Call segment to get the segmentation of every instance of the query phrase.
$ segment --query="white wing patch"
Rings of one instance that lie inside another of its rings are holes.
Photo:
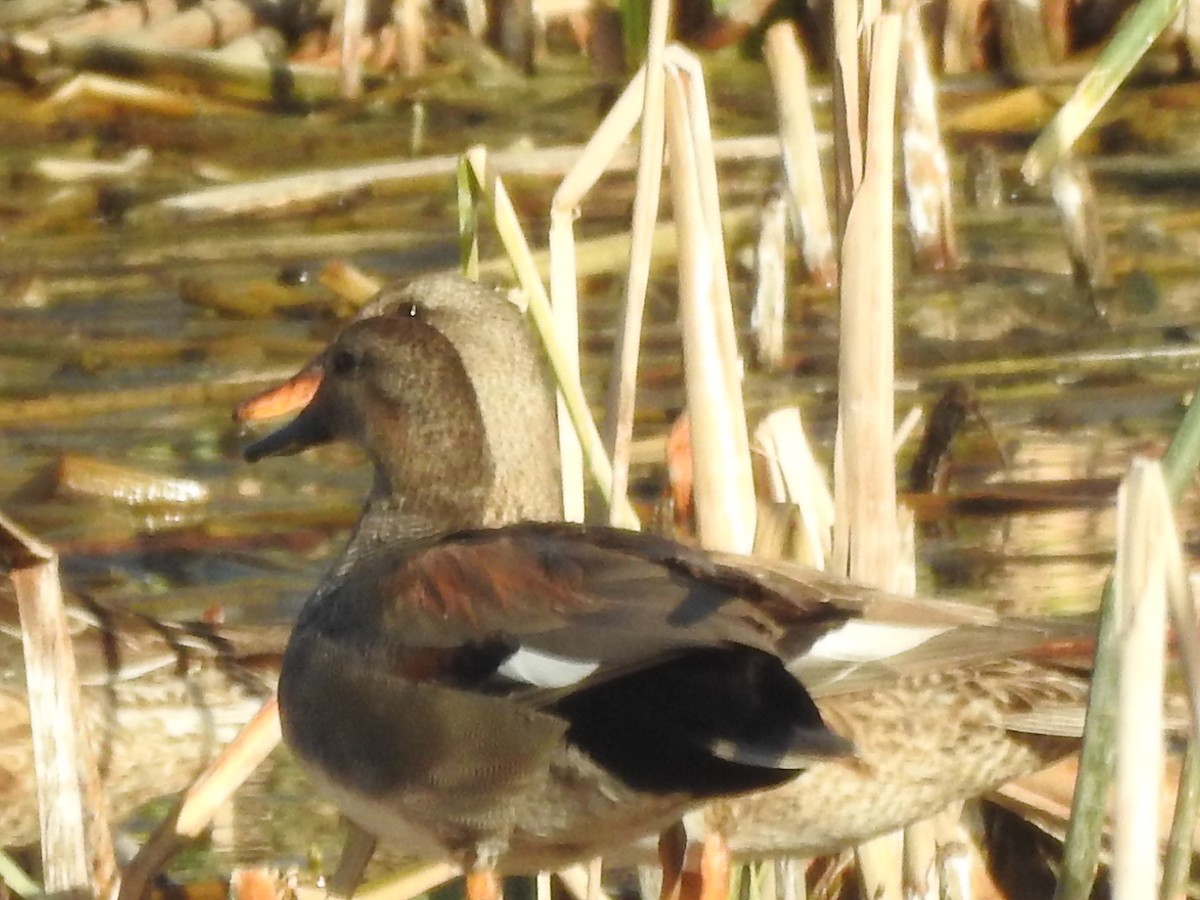
[[[807,658],[849,663],[864,663],[886,659],[912,649],[949,630],[950,626],[908,626],[896,624],[850,620],[839,628],[820,637],[803,656]]]
[[[497,669],[497,673],[505,678],[542,688],[563,688],[584,680],[599,668],[599,662],[594,660],[580,660],[522,647],[504,661]]]

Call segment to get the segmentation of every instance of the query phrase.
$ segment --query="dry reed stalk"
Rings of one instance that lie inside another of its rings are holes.
[[[579,378],[579,318],[573,253],[568,256],[561,254],[555,259],[556,224],[561,231],[562,221],[551,218],[551,266],[550,281],[551,301],[557,335],[562,347],[566,366]],[[584,465],[582,448],[577,433],[571,422],[563,395],[559,391],[556,396],[564,520],[572,522],[583,522],[585,517]],[[615,476],[613,490],[617,487]]]
[[[393,6],[393,21],[398,33],[398,42],[397,51],[399,72],[406,77],[415,77],[425,73],[427,66],[426,50],[428,41],[428,24],[426,18],[426,0],[399,0]]]
[[[695,55],[676,45],[668,49],[668,62],[685,76],[682,82],[690,112],[687,121],[696,162],[696,172],[703,222],[707,235],[713,271],[711,302],[716,323],[720,359],[727,381],[733,419],[742,424],[734,436],[737,454],[745,460],[738,463],[749,477],[749,445],[741,389],[743,367],[737,343],[720,203],[715,144],[712,134],[703,68]],[[746,496],[753,496],[751,485]]]
[[[173,477],[123,466],[77,453],[67,453],[60,456],[55,473],[55,492],[60,496],[111,500],[130,505],[182,505],[203,504],[209,500],[210,494],[206,485],[194,479]]]
[[[714,243],[703,195],[701,163],[694,131],[698,118],[707,117],[707,109],[689,104],[681,73],[671,68],[666,79],[666,132],[672,158],[671,183],[676,221],[680,236],[679,259],[680,319],[683,334],[685,383],[690,421],[695,475],[694,489],[698,532],[704,547],[745,553],[753,547],[755,507],[745,422],[739,387],[729,372],[728,358],[722,339],[718,282],[721,274],[716,259],[722,253]],[[727,300],[723,310],[732,318]]]
[[[417,159],[399,159],[342,167],[310,170],[232,185],[221,185],[166,197],[139,208],[143,215],[161,212],[190,219],[206,219],[266,212],[300,204],[313,203],[375,185],[411,182],[417,185],[454,175],[460,159],[458,153]],[[498,152],[490,155],[491,167],[498,175],[513,174],[550,177],[562,176],[569,172],[584,151],[581,145],[565,145],[537,150],[524,149]],[[770,160],[776,157],[779,151],[777,135],[722,139],[714,142],[714,152],[719,159],[730,161]],[[621,148],[607,165],[610,172],[630,171],[636,164],[636,156],[630,148]],[[321,68],[324,77],[330,74]]]
[[[58,558],[53,548],[29,534],[0,513],[0,556],[4,561],[17,598],[25,663],[30,719],[36,773],[44,886],[48,895],[104,897],[117,875],[106,803],[88,731],[82,720],[79,684],[58,574]]]
[[[1005,70],[1022,82],[1038,81],[1063,58],[1063,47],[1057,46],[1050,40],[1043,15],[1043,2],[1031,3],[1026,0],[1000,0],[994,4],[1002,57]]]
[[[210,93],[251,102],[284,102],[311,104],[332,101],[337,95],[337,74],[321,66],[237,61],[224,58],[217,52],[148,46],[133,39],[80,36],[55,36],[52,40],[34,34],[19,34],[12,39],[12,47],[22,66],[33,74],[57,67],[111,71],[143,78],[159,77],[190,82]]]
[[[799,510],[802,540],[796,560],[824,571],[830,550],[834,515],[834,504],[825,473],[817,462],[805,434],[800,412],[796,407],[789,407],[771,412],[759,424],[753,433],[757,458],[762,461],[766,476],[758,481],[766,488],[769,497],[773,502],[794,504]]]
[[[791,22],[778,22],[767,30],[763,51],[774,87],[784,169],[789,189],[795,231],[805,269],[813,283],[832,288],[837,279],[837,259],[830,225],[815,124],[813,120],[805,59]]]
[[[613,494],[625,493],[627,482],[641,332],[651,261],[647,239],[654,229],[660,201],[664,140],[664,54],[670,26],[670,2],[656,0],[651,4],[641,117],[641,129],[631,226],[629,266],[627,270],[625,296],[617,331],[605,413],[605,446],[613,461]]]
[[[1053,168],[1050,174],[1051,195],[1059,215],[1068,252],[1075,285],[1095,300],[1095,292],[1112,283],[1107,260],[1106,239],[1101,222],[1096,193],[1086,166],[1080,161],[1068,158]]]
[[[836,511],[833,568],[860,582],[892,590],[897,587],[899,562],[892,434],[894,427],[893,246],[892,209],[895,103],[901,24],[899,13],[880,14],[878,4],[864,3],[861,20],[841,2],[835,6],[835,110],[841,110],[835,121],[846,131],[835,133],[835,147],[839,148],[839,200],[848,202],[841,251],[839,383],[839,411],[834,470]],[[855,851],[866,896],[877,898],[901,898],[902,835],[893,833],[866,843]],[[859,107],[857,36],[860,26],[869,40],[866,107]],[[858,123],[865,112],[865,143],[859,143]]]
[[[150,881],[176,852],[199,835],[211,822],[218,809],[281,742],[282,737],[276,696],[272,696],[238,734],[192,783],[124,870],[117,900],[138,900],[143,896]]]
[[[467,152],[466,157],[489,205],[493,220],[527,300],[529,313],[533,320],[581,443],[590,474],[608,503],[617,509],[615,520],[623,526],[638,529],[639,521],[626,495],[611,495],[612,469],[582,390],[577,372],[573,372],[559,346],[548,295],[511,201],[498,175],[488,169],[486,151],[478,147]]]
[[[82,100],[99,100],[114,106],[170,116],[190,117],[217,111],[230,112],[232,108],[223,107],[219,102],[169,89],[156,87],[139,82],[109,76],[86,73],[72,77],[57,88],[39,105],[47,115],[62,116],[60,108]]]
[[[1165,672],[1165,562],[1163,548],[1163,518],[1170,520],[1171,512],[1159,464],[1137,457],[1118,496],[1117,558],[1113,577],[1121,645],[1118,687],[1115,805],[1116,811],[1112,873],[1114,900],[1132,900],[1152,895],[1157,883],[1158,857],[1158,796],[1163,770],[1163,679]]]
[[[1161,517],[1166,534],[1161,542],[1165,559],[1167,597],[1174,634],[1174,645],[1182,661],[1190,709],[1191,734],[1178,777],[1174,811],[1170,825],[1162,868],[1160,896],[1164,900],[1177,900],[1185,895],[1195,839],[1196,821],[1200,811],[1200,625],[1197,620],[1196,596],[1183,559],[1182,545],[1169,512],[1169,500],[1164,506],[1168,512]]]
[[[758,367],[767,371],[779,371],[783,368],[785,353],[785,333],[787,313],[787,203],[780,184],[776,184],[765,199],[760,214],[754,261],[755,288],[750,318],[750,326],[754,360]]]
[[[917,264],[923,268],[939,271],[956,268],[958,261],[958,249],[954,225],[949,163],[938,122],[937,93],[922,27],[921,6],[912,3],[903,13],[900,66],[901,82],[901,146],[909,237]]]
[[[894,104],[901,18],[896,14],[881,15],[873,29],[868,132],[863,178],[848,216],[842,251],[839,375],[839,420],[835,454],[835,495],[839,514],[834,537],[835,568],[856,580],[888,588],[895,566],[895,483],[892,435],[894,427],[893,272],[892,186]]]
[[[862,178],[863,156],[863,132],[859,43],[860,25],[858,5],[854,0],[833,0],[833,91],[835,186],[838,233],[844,241],[849,210]]]
[[[946,75],[957,75],[975,71],[980,68],[981,56],[981,39],[986,30],[985,17],[990,15],[990,3],[986,0],[949,0],[946,5],[946,18],[941,30],[942,35],[941,50],[942,72]]]
[[[1063,860],[1054,900],[1082,900],[1090,895],[1098,867],[1100,836],[1103,830],[1105,802],[1112,771],[1116,697],[1118,681],[1115,660],[1118,647],[1118,617],[1114,612],[1114,590],[1111,578],[1101,598],[1099,624],[1086,722],[1064,846]],[[1193,478],[1200,462],[1200,403],[1193,399],[1163,457],[1162,464],[1169,496],[1175,504]],[[1196,693],[1194,669],[1189,669],[1189,687],[1194,705]],[[1180,865],[1178,844],[1173,844],[1171,868]],[[1194,636],[1180,633],[1182,639],[1194,641]],[[1190,614],[1182,617],[1179,621],[1191,621]],[[1195,793],[1195,785],[1186,793]]]
[[[363,90],[362,73],[362,64],[364,33],[366,21],[367,5],[366,0],[345,0],[340,17],[340,34],[341,56],[339,67],[339,89],[343,99],[356,99],[361,96]]]

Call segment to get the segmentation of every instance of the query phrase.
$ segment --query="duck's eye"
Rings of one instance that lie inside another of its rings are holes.
[[[333,373],[340,376],[350,375],[360,367],[362,361],[360,356],[348,350],[343,349],[334,352],[330,360],[330,367]]]
[[[419,311],[419,306],[415,303],[410,303],[400,307],[399,312],[401,315],[409,318],[417,318]]]

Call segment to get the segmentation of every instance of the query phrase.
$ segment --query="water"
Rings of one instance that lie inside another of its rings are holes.
[[[452,180],[363,192],[314,207],[208,223],[170,222],[137,213],[139,204],[222,177],[245,177],[403,155],[413,114],[404,102],[347,116],[270,117],[251,112],[184,120],[83,110],[56,120],[31,120],[23,97],[0,97],[0,167],[9,177],[0,286],[0,507],[58,548],[71,589],[162,616],[193,617],[218,608],[228,621],[286,621],[339,546],[367,484],[356,452],[337,446],[250,467],[239,459],[245,438],[229,418],[233,405],[303,364],[332,332],[346,307],[304,275],[342,254],[385,277],[452,265],[457,251]],[[1098,159],[1099,189],[1116,279],[1101,301],[1107,317],[1074,288],[1053,212],[1045,199],[1015,185],[1011,133],[1001,143],[1002,172],[1015,202],[998,213],[962,212],[960,235],[968,262],[957,273],[930,277],[897,265],[898,411],[931,403],[949,382],[966,382],[981,411],[954,445],[950,491],[985,499],[956,508],[923,502],[918,547],[922,589],[965,596],[1021,612],[1082,610],[1093,606],[1112,557],[1114,487],[1133,455],[1161,453],[1199,374],[1200,225],[1193,190],[1136,178],[1137,169]],[[538,146],[586,140],[597,120],[580,81],[514,105],[486,95],[429,100],[424,154],[456,152],[477,141]],[[786,374],[748,378],[747,407],[753,418],[781,404],[799,404],[822,459],[829,460],[835,410],[836,306],[831,294],[795,289]],[[684,402],[670,271],[662,270],[651,288],[636,437],[652,449]],[[54,487],[52,473],[66,452],[201,482],[212,499],[185,509],[72,496]],[[622,282],[612,274],[589,277],[582,286],[585,387],[595,406],[602,402]],[[718,132],[763,132],[773,125],[762,71],[747,63],[714,88]],[[111,158],[139,146],[153,151],[142,173],[105,184],[52,184],[34,174],[33,163],[47,157]],[[608,178],[580,224],[582,234],[621,230],[632,190],[628,174]],[[734,205],[761,198],[776,175],[774,164],[750,161],[722,171],[723,203]],[[510,184],[528,229],[540,235],[554,184],[515,177]],[[653,449],[640,455],[631,480],[646,505],[661,495],[663,474]],[[738,327],[747,326],[751,273],[734,265]],[[302,863],[309,850],[292,831],[265,855]],[[1180,513],[1181,534],[1193,549],[1197,511],[1194,496]],[[1111,150],[1115,162],[1149,150],[1134,137]],[[239,857],[261,860],[264,847],[258,842],[238,848]]]

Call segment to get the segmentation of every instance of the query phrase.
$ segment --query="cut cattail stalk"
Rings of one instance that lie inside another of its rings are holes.
[[[949,164],[938,121],[936,86],[931,71],[921,18],[922,7],[913,3],[904,11],[900,54],[901,94],[900,109],[904,184],[907,202],[907,224],[915,260],[920,268],[941,271],[956,268],[958,260],[957,240],[954,229]]]
[[[837,282],[837,261],[829,219],[815,126],[812,115],[805,60],[793,27],[789,22],[778,22],[767,30],[764,51],[774,87],[785,172],[790,193],[793,222],[806,272],[813,283],[829,288]]]
[[[787,299],[786,236],[787,203],[780,185],[776,185],[766,199],[760,213],[758,238],[755,254],[755,290],[750,322],[755,361],[759,367],[767,371],[778,371],[784,364]]]
[[[1067,160],[1054,168],[1050,175],[1051,193],[1060,218],[1076,285],[1096,302],[1095,292],[1112,282],[1108,270],[1105,239],[1095,192],[1086,166],[1078,160]]]

